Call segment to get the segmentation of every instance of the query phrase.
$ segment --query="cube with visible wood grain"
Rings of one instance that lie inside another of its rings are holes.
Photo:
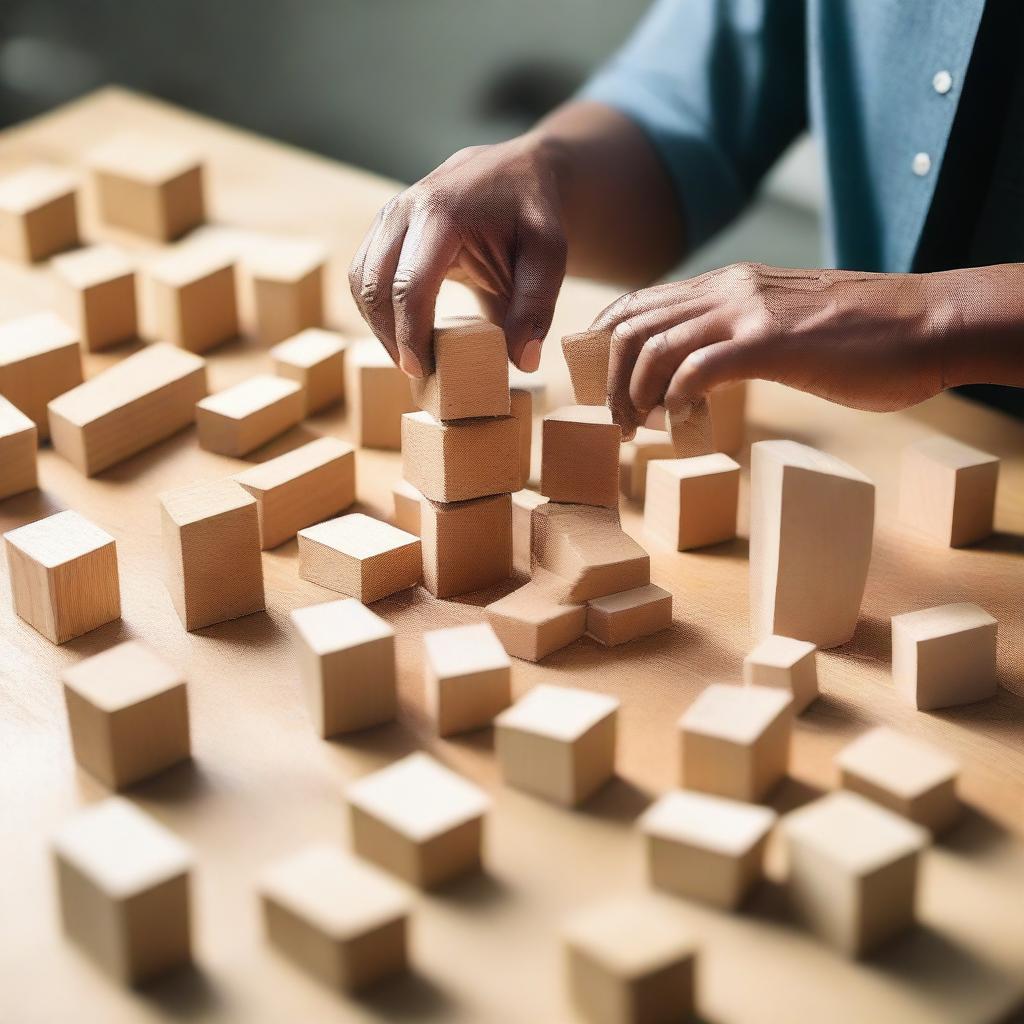
[[[359,447],[398,451],[401,447],[403,414],[415,411],[417,407],[412,396],[409,378],[393,362],[384,346],[375,338],[366,338],[353,343],[346,354],[345,387],[354,439]]]
[[[614,646],[657,633],[672,626],[672,594],[652,583],[633,589],[592,599],[587,604],[587,633],[605,646]]]
[[[118,249],[108,246],[93,246],[54,258],[53,265],[57,282],[57,299],[59,312],[74,328],[89,351],[98,351],[136,337],[138,332],[136,290],[136,275],[133,263]]]
[[[339,333],[318,328],[308,328],[274,346],[270,351],[276,374],[295,381],[301,385],[305,398],[305,415],[312,415],[344,399],[344,362],[347,343]]]
[[[745,683],[762,686],[773,686],[782,689],[792,697],[794,714],[801,714],[818,696],[817,661],[817,648],[811,642],[775,635],[764,638],[743,660],[743,678]]]
[[[246,262],[252,291],[257,336],[263,344],[272,345],[291,337],[306,329],[323,327],[325,314],[323,297],[326,251],[320,243],[295,240],[277,240],[249,256]]]
[[[26,263],[34,263],[59,252],[73,248],[79,244],[77,213],[77,183],[71,174],[55,166],[41,164],[29,166],[0,178],[0,256]]]
[[[546,415],[543,420],[542,431],[540,492],[553,501],[618,508],[618,465],[621,428],[611,420],[611,413],[606,406],[573,406],[559,409]]]
[[[196,407],[196,421],[199,444],[206,450],[240,458],[299,423],[304,416],[304,399],[301,386],[293,381],[271,375],[258,375],[198,401]]]
[[[679,551],[707,546],[736,538],[740,466],[727,455],[716,453],[688,459],[654,460],[648,465],[644,509],[644,526],[648,533]]]
[[[37,465],[38,429],[33,421],[5,398],[0,397],[0,500],[36,488],[37,484]]]
[[[509,494],[499,494],[459,502],[439,503],[424,498],[420,506],[420,534],[422,549],[424,586],[436,597],[449,598],[484,589],[509,578],[512,571],[512,504]]]
[[[420,535],[422,516],[421,507],[424,500],[421,492],[401,478],[392,485],[392,496],[394,512],[394,525],[410,534]]]
[[[532,581],[485,607],[485,614],[508,653],[520,659],[535,662],[579,639],[585,634],[587,609],[585,604],[561,604],[556,594],[558,589],[542,581],[545,571],[537,568]]]

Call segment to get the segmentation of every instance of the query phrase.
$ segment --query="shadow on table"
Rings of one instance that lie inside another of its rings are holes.
[[[437,984],[422,974],[411,971],[398,977],[388,979],[355,997],[361,1004],[384,1019],[391,1021],[440,1019],[451,1015],[453,1007],[450,999]]]
[[[169,973],[139,988],[139,995],[169,1017],[185,1020],[203,1018],[215,1010],[223,1008],[223,1000],[205,972],[198,964],[189,964]]]

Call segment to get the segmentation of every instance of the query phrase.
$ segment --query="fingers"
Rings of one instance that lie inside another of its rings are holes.
[[[718,386],[758,376],[751,361],[750,349],[733,340],[723,340],[693,350],[679,363],[672,376],[665,393],[665,404],[671,408],[678,408]]]

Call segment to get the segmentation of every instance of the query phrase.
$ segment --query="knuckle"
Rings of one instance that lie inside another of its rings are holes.
[[[410,274],[396,274],[393,280],[391,288],[391,297],[393,302],[396,306],[403,307],[408,305],[415,294],[415,280]]]
[[[377,306],[380,295],[380,291],[378,287],[377,281],[372,279],[368,280],[364,280],[359,283],[358,288],[359,297],[362,303],[369,308],[373,308]]]
[[[665,358],[671,349],[671,344],[669,336],[666,332],[657,332],[649,337],[644,344],[644,348],[649,356],[655,361],[659,361]]]

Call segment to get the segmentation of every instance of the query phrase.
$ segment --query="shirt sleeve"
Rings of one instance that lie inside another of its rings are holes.
[[[689,247],[695,247],[719,230],[741,211],[770,167],[807,124],[804,0],[656,0],[623,47],[583,87],[580,97],[609,105],[634,121],[648,137],[668,171],[685,218]]]

